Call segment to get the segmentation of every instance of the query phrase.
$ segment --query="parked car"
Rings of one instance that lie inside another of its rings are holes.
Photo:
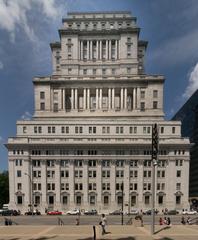
[[[37,210],[33,210],[35,211],[29,211],[25,212],[25,215],[41,215],[41,212]]]
[[[120,210],[116,210],[114,211],[109,213],[109,215],[121,215],[122,213],[122,211]]]
[[[168,215],[175,215],[179,214],[179,211],[175,210],[171,210],[167,211],[163,214]]]
[[[88,210],[86,211],[85,209],[84,214],[85,215],[97,215],[97,210],[95,209],[90,209],[92,210]]]
[[[129,214],[132,215],[138,215],[139,214],[139,210],[137,209],[131,209]]]
[[[62,215],[62,212],[57,210],[55,211],[49,211],[48,210],[47,215]]]
[[[68,215],[80,215],[80,210],[78,209],[73,209],[75,210],[70,210],[65,213]]]
[[[6,209],[8,210],[3,210],[1,213],[2,216],[15,216],[20,215],[19,211],[15,210],[10,210]]]
[[[150,209],[142,212],[144,213],[142,214],[147,215],[151,215],[152,213],[152,209]],[[159,211],[156,209],[155,210],[155,214],[158,214]]]
[[[197,211],[193,210],[187,210],[187,209],[183,211],[182,214],[185,215],[193,215],[197,214]]]

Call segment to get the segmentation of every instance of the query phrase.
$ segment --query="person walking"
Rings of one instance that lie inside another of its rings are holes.
[[[164,222],[162,218],[160,216],[159,223],[161,225],[163,225]]]
[[[171,221],[169,217],[167,219],[167,225],[171,225]]]
[[[102,213],[101,220],[100,224],[102,228],[102,235],[106,234],[107,233],[105,228],[107,223],[107,220],[104,213],[103,215]]]
[[[184,226],[186,224],[185,219],[182,215],[181,222]]]

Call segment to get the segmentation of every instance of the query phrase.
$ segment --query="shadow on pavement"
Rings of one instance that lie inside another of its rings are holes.
[[[171,226],[167,226],[165,227],[164,227],[155,232],[154,234],[156,234],[162,231],[167,230],[171,228]]]
[[[174,240],[174,239],[167,237],[164,237],[160,238],[160,240]]]
[[[133,237],[127,237],[123,238],[124,237],[120,238],[116,238],[115,240],[135,240],[135,238]],[[80,239],[76,239],[79,240],[93,240],[93,237],[88,237],[90,238],[85,238],[81,239],[83,238]],[[95,238],[98,240],[110,240],[113,238]],[[167,239],[169,238],[165,239],[165,238],[162,240],[173,240],[171,239]]]
[[[36,237],[36,240],[46,240],[51,239],[56,237],[58,236],[54,236],[48,237],[42,236],[40,237]],[[35,238],[30,238],[32,239],[28,239],[31,240],[35,240]]]

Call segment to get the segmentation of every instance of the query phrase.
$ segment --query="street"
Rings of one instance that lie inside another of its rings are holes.
[[[84,216],[86,215],[76,216],[63,215],[57,216],[50,216],[46,215],[40,216],[26,216],[22,215],[20,216],[16,216],[6,217],[0,216],[0,225],[4,225],[4,219],[7,218],[12,220],[13,224],[22,225],[57,225],[61,222],[65,225],[76,225],[76,219],[80,218],[79,219],[80,225],[98,225],[100,220],[100,215],[92,216]],[[159,225],[159,218],[170,217],[171,221],[172,224],[176,225],[181,224],[181,219],[182,215],[173,215],[169,216],[165,215],[156,215],[155,220],[155,224]],[[107,215],[108,226],[109,225],[121,225],[121,216],[119,216]],[[124,215],[124,225],[125,225],[129,224],[131,217],[133,221],[135,217],[135,215],[128,216]],[[151,222],[151,216],[149,216],[143,215],[143,221],[145,225],[149,225]],[[191,219],[198,217],[197,215],[194,215],[189,217],[191,217]],[[186,218],[187,220],[187,216],[183,216]]]

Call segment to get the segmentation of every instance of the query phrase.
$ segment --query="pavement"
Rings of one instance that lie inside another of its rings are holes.
[[[108,234],[102,235],[101,232],[101,228],[99,225],[95,226],[96,232],[96,240],[108,240],[112,239],[121,240],[161,240],[198,240],[198,225],[179,225],[165,226],[155,225],[155,234],[151,236],[150,230],[150,226],[146,225],[143,227],[136,227],[132,225],[108,225],[106,228]],[[33,226],[14,225],[10,226],[0,226],[0,240],[90,240],[94,239],[93,226],[89,225],[81,225],[77,226],[73,225],[53,226],[46,225],[38,226]]]

